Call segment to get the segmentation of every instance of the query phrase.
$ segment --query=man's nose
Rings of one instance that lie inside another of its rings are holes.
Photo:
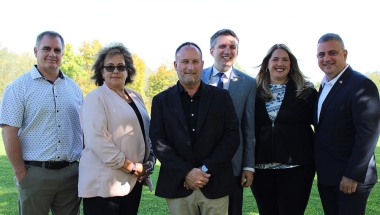
[[[187,66],[187,69],[191,70],[195,68],[194,67],[193,63],[189,63]]]

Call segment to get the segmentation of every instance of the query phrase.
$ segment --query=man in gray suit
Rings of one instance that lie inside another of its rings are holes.
[[[255,134],[254,119],[255,105],[256,83],[255,79],[234,68],[233,65],[238,55],[238,48],[239,40],[237,36],[232,30],[227,29],[223,29],[216,32],[210,39],[210,53],[214,58],[214,65],[203,70],[202,79],[204,83],[223,88],[229,91],[233,101],[236,113],[239,119],[240,145],[232,160],[234,173],[235,177],[235,181],[229,196],[229,215],[242,214],[243,196],[243,187],[250,187],[254,178],[255,154]]]

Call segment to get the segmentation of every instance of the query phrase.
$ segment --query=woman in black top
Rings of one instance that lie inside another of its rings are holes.
[[[305,77],[300,70],[296,58],[285,44],[275,44],[268,52],[262,62],[260,70],[256,78],[258,83],[255,108],[256,145],[255,152],[256,165],[255,170],[255,178],[251,188],[256,200],[260,215],[289,214],[304,214],[308,201],[315,173],[313,153],[314,141],[314,133],[311,126],[313,119],[313,109],[317,94],[311,82],[305,80]]]

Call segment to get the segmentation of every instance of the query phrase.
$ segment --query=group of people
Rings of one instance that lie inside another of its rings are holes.
[[[377,180],[374,152],[380,132],[380,104],[378,88],[371,80],[351,68],[346,62],[348,53],[340,36],[330,33],[323,35],[317,43],[317,56],[319,67],[325,74],[318,92],[301,71],[296,58],[285,44],[276,44],[269,49],[260,66],[256,79],[233,67],[239,52],[239,38],[231,29],[221,29],[210,38],[210,53],[214,59],[213,65],[205,70],[202,50],[194,42],[186,42],[180,45],[175,52],[174,66],[178,76],[179,82],[153,97],[150,116],[140,94],[125,86],[133,82],[136,73],[131,54],[123,44],[119,43],[110,45],[99,51],[92,68],[94,84],[99,87],[84,98],[78,85],[60,70],[64,47],[64,40],[58,32],[46,31],[38,35],[34,49],[37,62],[32,69],[15,80],[4,91],[0,113],[0,121],[5,149],[15,174],[14,180],[19,192],[19,214],[48,214],[50,210],[57,215],[79,215],[82,198],[84,215],[105,214],[110,215],[137,214],[144,184],[154,190],[151,178],[157,158],[161,164],[155,194],[165,199],[171,215],[242,214],[244,187],[251,187],[260,214],[305,214],[316,171],[318,179],[318,189],[325,214],[365,214],[366,203],[370,193]]]

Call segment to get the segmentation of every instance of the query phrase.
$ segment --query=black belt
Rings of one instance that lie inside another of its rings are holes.
[[[65,167],[69,166],[74,163],[77,161],[72,162],[64,161],[55,161],[57,162],[51,161],[47,161],[43,162],[39,161],[24,161],[24,163],[30,165],[39,167],[49,169],[61,169]]]

